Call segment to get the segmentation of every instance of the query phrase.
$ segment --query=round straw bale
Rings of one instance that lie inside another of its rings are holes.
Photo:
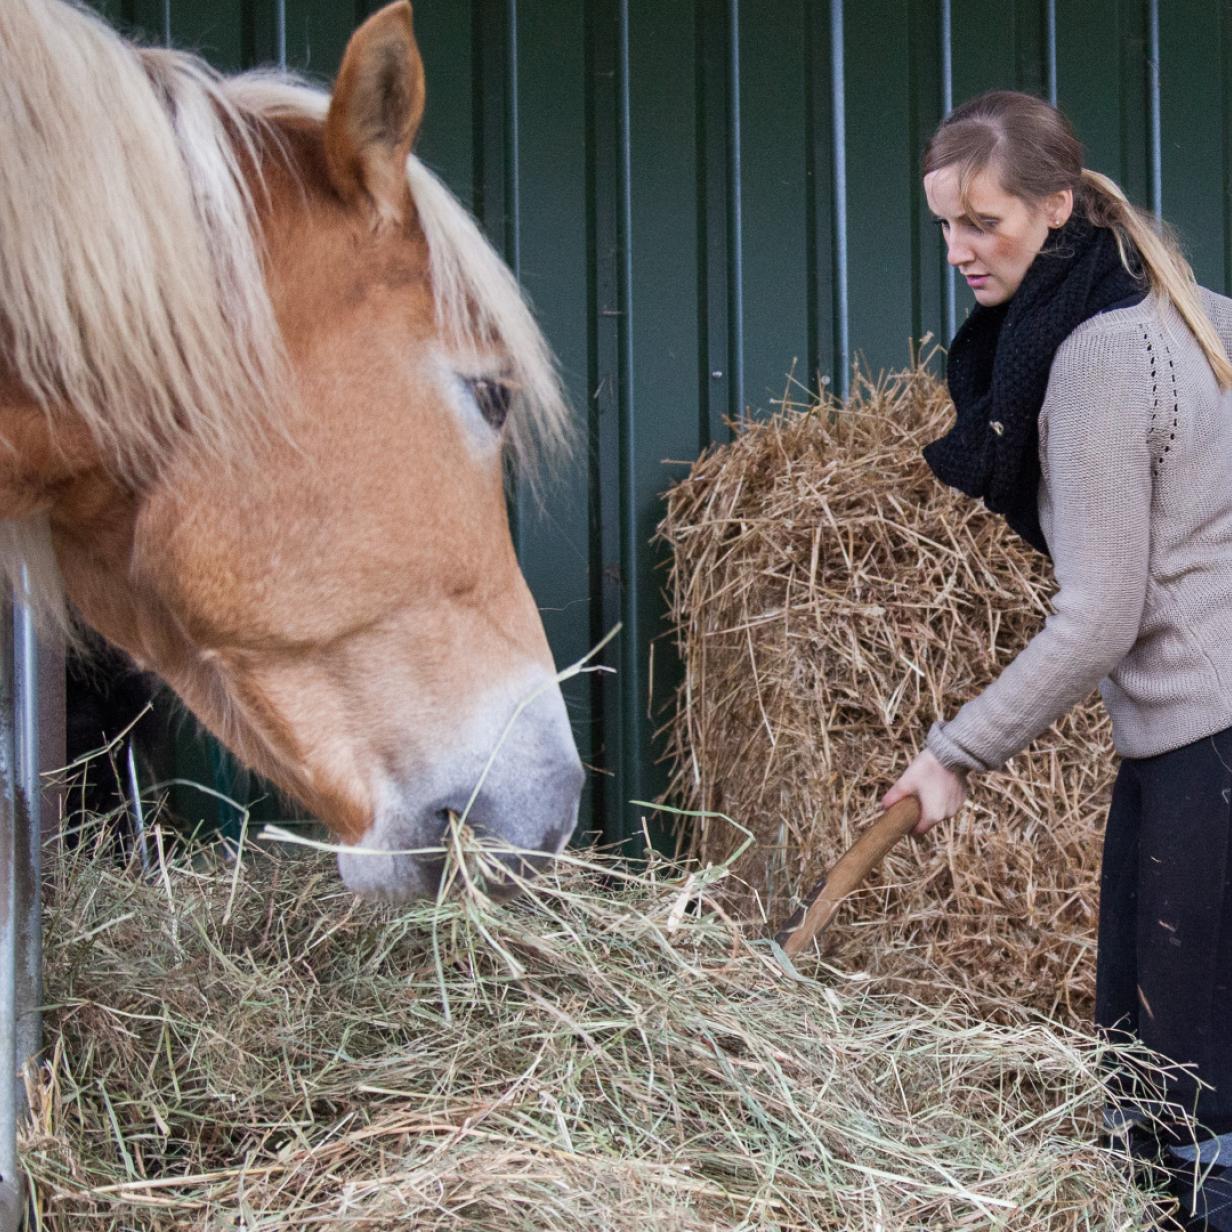
[[[981,506],[936,482],[920,456],[921,445],[942,432],[953,413],[944,385],[922,365],[875,379],[859,375],[845,406],[825,398],[735,426],[733,440],[710,450],[669,494],[660,534],[671,548],[670,604],[684,672],[668,734],[675,768],[669,799],[690,809],[725,814],[753,831],[759,841],[734,868],[746,885],[728,906],[777,925],[876,813],[878,801],[919,747],[930,723],[985,687],[1038,629],[1048,610],[1048,566]],[[1077,1022],[1088,1016],[1092,997],[1099,848],[1113,762],[1108,723],[1094,695],[1000,772],[976,778],[967,808],[919,842],[903,842],[834,922],[825,943],[834,962],[910,981],[923,996],[937,976]],[[706,860],[722,859],[741,839],[728,823],[713,817],[688,826],[687,848]]]

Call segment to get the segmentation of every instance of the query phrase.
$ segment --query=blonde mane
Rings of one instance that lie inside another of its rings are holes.
[[[0,5],[0,127],[7,141],[0,167],[0,343],[5,364],[50,415],[67,406],[86,424],[115,473],[134,484],[152,476],[171,444],[221,464],[244,457],[265,429],[279,424],[286,360],[264,283],[250,184],[259,169],[257,146],[280,115],[324,119],[329,97],[289,77],[258,72],[224,80],[191,54],[132,47],[95,16],[59,0],[4,0]],[[536,440],[552,454],[568,443],[569,419],[552,356],[511,274],[458,202],[414,156],[407,177],[428,246],[439,328],[448,342],[496,348],[507,357],[516,398],[508,430],[511,450],[525,460]],[[51,547],[45,525],[8,521],[0,535],[0,569],[28,602],[64,623],[47,559]],[[22,569],[37,582],[24,594]]]
[[[6,359],[14,374],[48,411],[69,406],[88,427],[117,473],[137,481],[150,475],[172,441],[190,439],[212,458],[231,458],[268,416],[280,385],[283,358],[253,236],[250,195],[241,162],[252,157],[252,123],[242,116],[213,72],[192,56],[132,48],[97,18],[55,0],[6,0],[0,8],[0,127],[6,136],[5,157],[0,165],[0,315]],[[240,149],[226,138],[224,126],[240,136]]]

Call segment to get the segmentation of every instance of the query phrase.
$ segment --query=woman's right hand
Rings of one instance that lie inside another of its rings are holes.
[[[966,800],[968,788],[965,774],[945,767],[927,747],[917,755],[902,775],[882,798],[881,805],[884,810],[908,795],[916,795],[920,801],[921,818],[911,832],[914,836],[921,836],[938,823],[956,814]]]

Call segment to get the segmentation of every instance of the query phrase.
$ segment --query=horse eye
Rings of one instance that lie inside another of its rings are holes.
[[[483,379],[474,379],[467,382],[475,401],[488,424],[495,430],[499,431],[506,420],[510,409],[511,391],[508,385],[497,380]]]

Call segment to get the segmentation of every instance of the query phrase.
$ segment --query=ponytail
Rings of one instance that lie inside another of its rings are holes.
[[[1130,254],[1136,250],[1153,295],[1174,306],[1197,341],[1222,389],[1232,389],[1232,363],[1215,328],[1201,302],[1192,268],[1165,227],[1148,214],[1132,205],[1116,183],[1100,173],[1084,168],[1081,173],[1078,197],[1083,210],[1092,223],[1112,229],[1126,268],[1132,267]]]

